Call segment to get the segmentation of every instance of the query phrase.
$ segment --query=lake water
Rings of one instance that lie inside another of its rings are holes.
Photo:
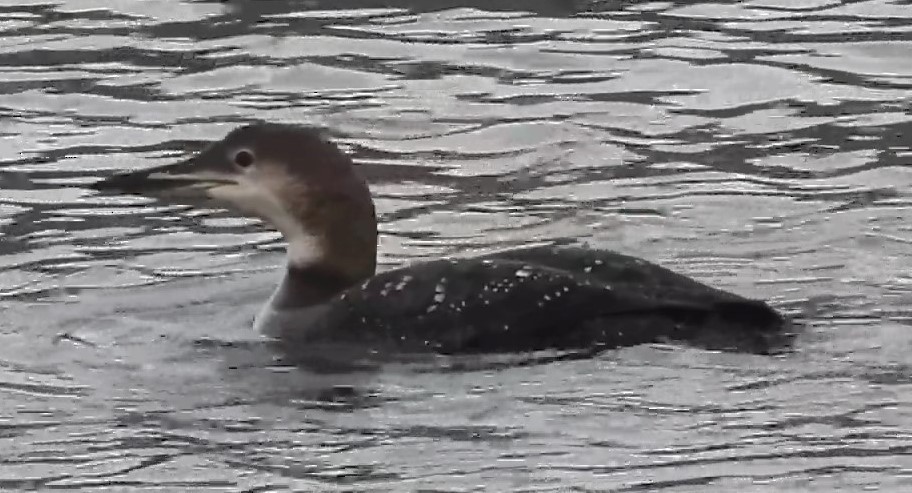
[[[0,9],[0,491],[610,491],[717,492],[910,490],[912,476],[912,6],[900,0],[759,0],[727,3],[602,1],[179,1],[2,0]],[[608,352],[595,359],[533,366],[455,371],[399,365],[364,374],[316,374],[275,364],[248,325],[276,281],[283,259],[281,238],[257,222],[220,210],[194,210],[137,197],[98,196],[84,186],[114,172],[170,162],[254,118],[324,126],[353,152],[372,185],[381,217],[380,259],[385,268],[419,260],[566,239],[637,255],[740,294],[766,300],[807,322],[792,354],[768,357],[655,345]]]

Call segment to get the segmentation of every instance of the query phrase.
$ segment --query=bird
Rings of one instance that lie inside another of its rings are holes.
[[[609,250],[567,245],[542,245],[513,248],[474,257],[436,258],[377,273],[378,234],[377,217],[370,189],[351,156],[315,127],[290,123],[258,122],[241,125],[188,159],[150,168],[116,173],[90,185],[100,193],[138,194],[185,205],[225,208],[259,218],[279,231],[287,243],[284,276],[253,320],[253,328],[268,338],[290,345],[351,344],[377,351],[454,355],[569,350],[594,354],[605,350],[652,343],[674,343],[714,350],[772,354],[788,344],[792,321],[764,302],[717,289],[648,261]]]

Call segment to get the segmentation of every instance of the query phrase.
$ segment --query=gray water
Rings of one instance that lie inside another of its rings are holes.
[[[211,491],[907,491],[912,483],[912,225],[912,6],[899,0],[761,0],[727,3],[599,1],[245,1],[215,2],[66,0],[0,1],[0,490]],[[609,352],[595,359],[535,366],[458,370],[400,365],[360,374],[318,373],[276,365],[248,326],[273,286],[283,259],[281,238],[259,223],[222,210],[193,210],[137,197],[100,197],[83,186],[113,172],[173,161],[252,119],[315,124],[329,130],[356,156],[374,191],[381,218],[380,260],[385,268],[444,255],[462,256],[532,242],[574,240],[641,256],[725,289],[765,300],[807,322],[793,353],[770,358],[655,344]]]

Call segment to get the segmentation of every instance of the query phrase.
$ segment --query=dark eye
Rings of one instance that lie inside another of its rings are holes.
[[[235,164],[240,167],[244,168],[248,167],[253,164],[254,160],[254,156],[250,151],[246,150],[238,150],[235,154],[233,159]]]

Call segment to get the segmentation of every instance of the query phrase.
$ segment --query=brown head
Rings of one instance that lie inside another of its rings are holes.
[[[192,204],[213,201],[256,216],[270,223],[282,233],[288,243],[289,269],[308,270],[350,286],[374,274],[376,265],[377,231],[374,207],[367,184],[357,173],[350,158],[314,129],[290,125],[262,123],[239,127],[197,155],[185,161],[152,169],[114,176],[94,185],[95,189],[145,194]]]

